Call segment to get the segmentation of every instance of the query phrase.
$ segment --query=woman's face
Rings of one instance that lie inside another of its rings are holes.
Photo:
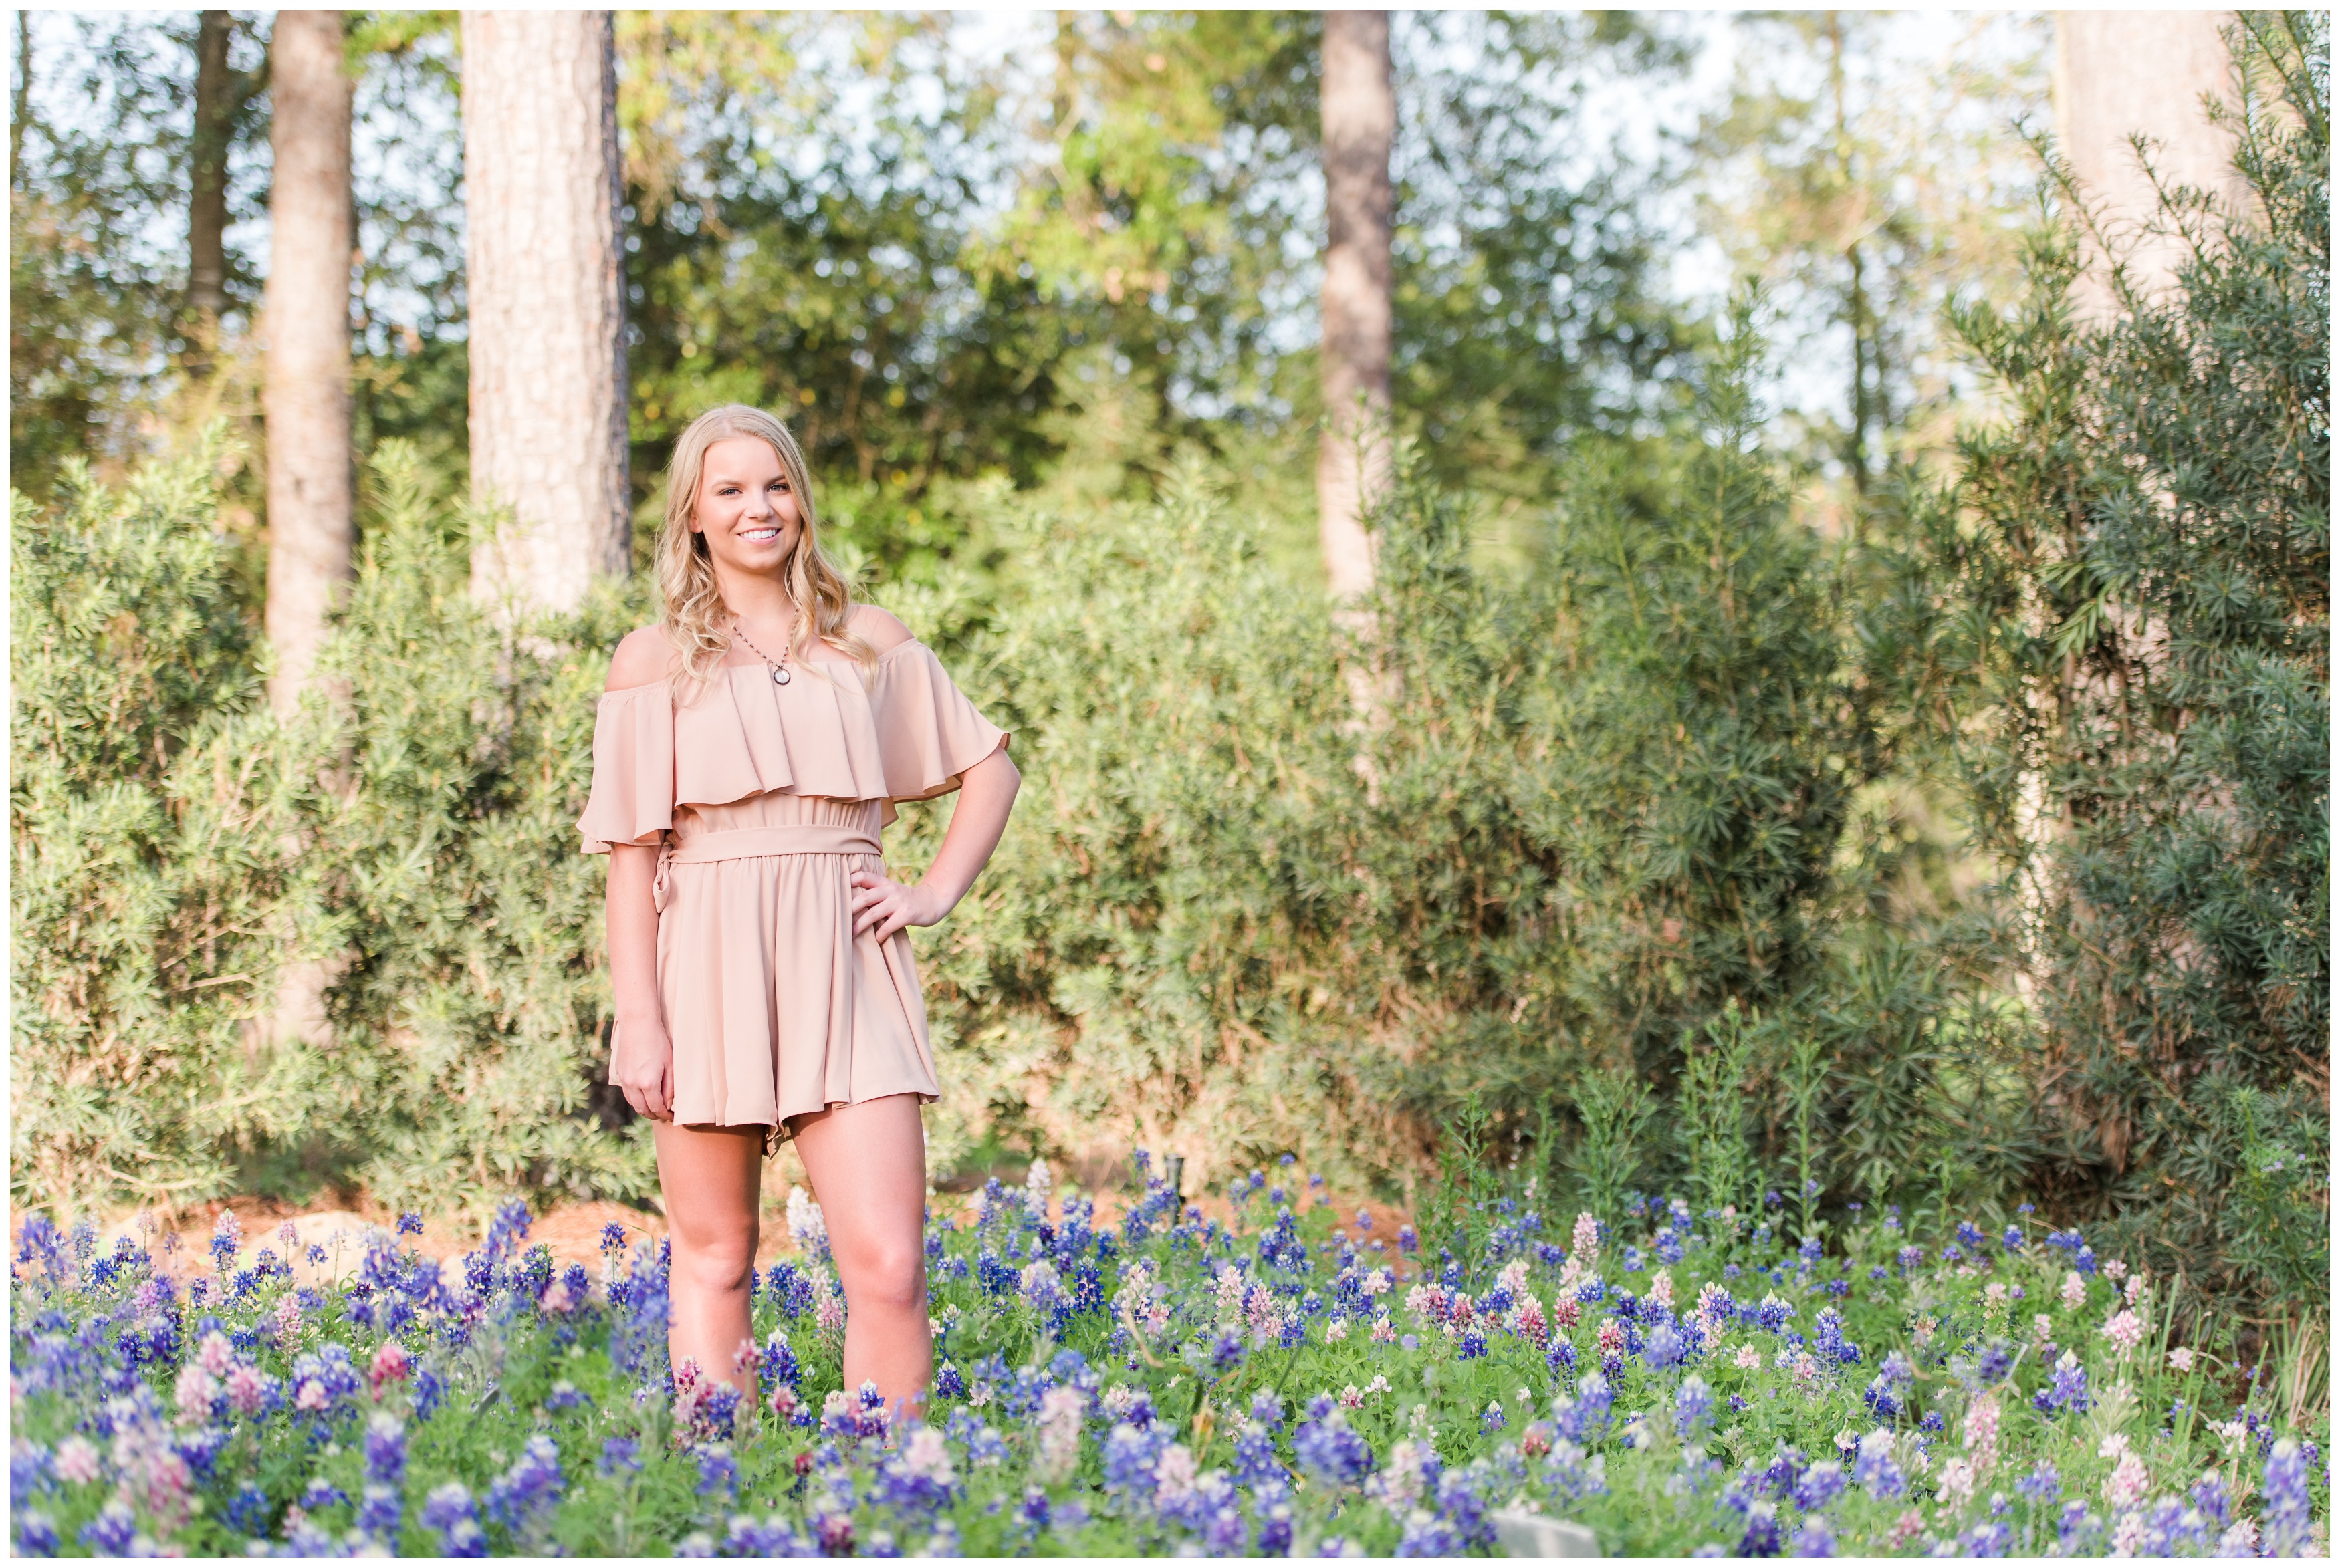
[[[778,574],[795,548],[802,533],[798,501],[777,454],[766,442],[752,437],[735,437],[718,441],[707,449],[689,526],[706,539],[711,557],[719,567],[759,575]]]

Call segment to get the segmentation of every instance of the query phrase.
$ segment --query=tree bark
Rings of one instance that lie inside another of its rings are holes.
[[[2248,192],[2233,167],[2234,135],[2206,118],[2204,94],[2232,104],[2229,56],[2219,29],[2233,23],[2233,13],[2214,11],[2081,12],[2057,12],[2054,91],[2058,140],[2088,200],[2102,202],[2116,241],[2136,237],[2129,261],[2132,279],[2150,294],[2172,282],[2186,249],[2174,236],[2136,234],[2157,212],[2156,193],[2127,138],[2140,132],[2158,142],[2155,163],[2165,182],[2211,190],[2239,208]],[[2100,316],[2115,308],[2111,291],[2093,267],[2075,293],[2083,315]]]
[[[351,165],[352,82],[344,67],[342,12],[280,12],[272,45],[273,103],[271,268],[264,300],[267,338],[263,409],[266,424],[270,548],[265,626],[277,660],[269,696],[280,715],[295,711],[325,631],[327,615],[352,574],[353,543],[350,318],[352,250]]]
[[[228,55],[235,25],[229,11],[202,11],[196,44],[197,68],[190,156],[188,330],[182,364],[192,380],[205,380],[213,370],[222,318],[229,305],[224,234],[228,223],[227,168],[237,117],[250,99],[267,84],[267,64],[245,74],[231,71]]]
[[[1330,587],[1336,601],[1352,601],[1371,589],[1374,552],[1362,518],[1367,503],[1387,480],[1390,464],[1393,197],[1390,169],[1396,119],[1386,11],[1333,11],[1324,13],[1322,135],[1327,222],[1321,371],[1326,420],[1317,466],[1321,540]]]
[[[226,169],[229,135],[233,110],[228,52],[233,24],[227,11],[205,10],[200,14],[191,163],[188,308],[192,321],[186,370],[198,380],[210,374],[220,320],[227,305],[224,234],[227,215]]]
[[[461,16],[470,338],[470,422],[474,501],[510,510],[513,523],[473,548],[472,591],[514,606],[567,609],[580,603],[595,576],[623,576],[631,563],[622,300],[621,187],[616,128],[614,37],[610,12],[465,11]]]

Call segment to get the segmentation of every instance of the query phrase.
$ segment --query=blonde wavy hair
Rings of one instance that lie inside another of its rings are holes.
[[[701,413],[678,436],[669,465],[665,517],[653,557],[661,603],[660,629],[679,656],[669,681],[675,698],[710,681],[730,646],[729,608],[723,601],[704,537],[689,526],[709,448],[719,441],[738,438],[759,439],[775,451],[796,500],[801,524],[798,543],[784,567],[786,587],[796,609],[788,650],[793,662],[818,672],[818,664],[808,652],[816,638],[828,641],[868,668],[877,657],[875,647],[848,629],[853,600],[850,583],[820,549],[816,510],[803,454],[784,422],[767,411],[745,404],[729,404]]]

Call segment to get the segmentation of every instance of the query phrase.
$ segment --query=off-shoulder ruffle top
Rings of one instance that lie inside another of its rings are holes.
[[[914,639],[887,649],[870,668],[847,659],[791,660],[792,682],[776,685],[765,665],[727,666],[679,705],[665,681],[604,692],[596,711],[591,794],[579,824],[585,853],[607,853],[614,843],[656,845],[674,825],[677,807],[719,806],[772,793],[881,803],[881,826],[895,820],[894,802],[931,798],[958,787],[965,772],[1000,746],[1007,734],[986,719],[950,679],[930,647]]]

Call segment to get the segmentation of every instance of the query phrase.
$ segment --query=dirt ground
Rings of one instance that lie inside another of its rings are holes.
[[[156,1252],[167,1272],[183,1281],[213,1272],[207,1245],[220,1211],[232,1208],[240,1223],[243,1245],[239,1260],[247,1264],[263,1247],[287,1253],[280,1228],[290,1224],[295,1238],[290,1250],[299,1279],[312,1284],[345,1274],[362,1256],[370,1228],[394,1229],[397,1215],[376,1205],[297,1207],[245,1199],[183,1210],[177,1223],[175,1249],[164,1236]],[[579,1262],[599,1279],[602,1228],[613,1222],[624,1228],[629,1245],[666,1236],[666,1221],[659,1210],[598,1201],[557,1205],[531,1219],[524,1246],[549,1245],[558,1267]],[[797,1250],[786,1227],[787,1181],[778,1162],[767,1168],[758,1265],[760,1269]],[[485,1228],[481,1223],[464,1228],[426,1219],[424,1233],[411,1243],[422,1256],[451,1261],[478,1245]],[[1371,1228],[1356,1235],[1388,1242],[1393,1261],[1398,1230],[1408,1216],[1387,1204],[1335,1197],[1332,1202],[1344,1227],[1353,1228],[1360,1208],[1371,1214]],[[140,1213],[131,1210],[92,1217],[98,1227],[100,1254],[110,1251],[119,1237],[140,1238]],[[1093,1193],[1100,1228],[1116,1224],[1136,1193],[1111,1188]],[[966,1221],[975,1194],[937,1190],[930,1199],[933,1213]],[[1231,1208],[1223,1193],[1188,1197],[1187,1203],[1225,1224]],[[17,1250],[27,1209],[15,1208],[10,1218],[11,1257]],[[1288,1170],[1277,1173],[1292,1191],[1306,1195],[1304,1174]],[[310,1265],[305,1253],[312,1243],[324,1247],[331,1255],[323,1265]]]

